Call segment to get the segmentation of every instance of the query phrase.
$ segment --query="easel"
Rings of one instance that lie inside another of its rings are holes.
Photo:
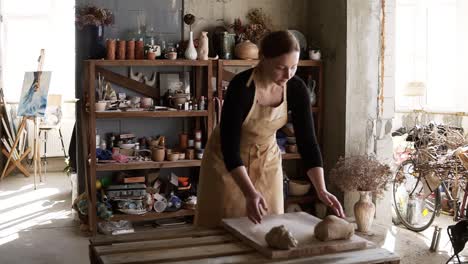
[[[13,157],[16,153],[16,148],[18,144],[20,136],[24,129],[26,125],[28,119],[33,120],[34,124],[34,150],[33,155],[34,177],[34,189],[36,189],[36,184],[37,168],[39,167],[40,180],[42,183],[42,175],[40,167],[40,159],[38,133],[38,117],[34,116],[23,116],[21,123],[18,129],[17,135],[11,149],[10,153],[7,152],[7,161],[4,168],[0,179],[3,180],[8,170],[10,174],[16,166],[24,174],[23,170],[27,172],[21,164],[22,159],[24,159],[30,151],[29,147],[28,150],[16,160],[13,159],[13,164],[9,168],[9,164]],[[45,50],[41,49],[40,55],[38,59],[38,76],[37,85],[35,86],[35,90],[40,89],[40,82],[42,69],[44,61]],[[29,172],[25,175],[29,176]]]

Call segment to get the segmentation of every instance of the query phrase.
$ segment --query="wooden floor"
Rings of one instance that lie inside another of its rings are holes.
[[[320,263],[324,264],[331,263],[338,264],[343,263],[383,263],[396,264],[400,262],[398,256],[382,248],[371,248],[363,250],[302,258],[272,261],[259,253],[222,229],[201,229],[190,226],[185,227],[167,228],[151,231],[115,236],[101,236],[90,239],[89,251],[91,264],[143,263],[198,264],[239,263],[272,263],[293,264]]]

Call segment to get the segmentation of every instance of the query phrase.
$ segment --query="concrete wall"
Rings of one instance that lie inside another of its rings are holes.
[[[346,48],[347,26],[346,16],[347,2],[344,0],[337,0],[333,1],[313,1],[309,2],[308,7],[310,14],[308,21],[309,26],[308,30],[310,38],[316,41],[321,48],[324,65],[324,133],[323,144],[324,164],[326,172],[335,163],[339,156],[343,156],[345,152],[346,86]]]
[[[392,127],[392,121],[394,113],[394,62],[392,54],[394,43],[394,11],[395,5],[393,0],[381,1],[371,1],[347,0],[348,5],[347,12],[347,44],[346,77],[346,156],[365,154],[375,154],[379,160],[388,163],[392,162],[392,143],[390,134]],[[391,224],[391,215],[388,210],[391,206],[391,193],[387,191],[383,199],[376,202],[377,206],[376,217],[378,221]],[[345,211],[348,216],[353,216],[353,206],[359,196],[355,193],[346,193],[344,200]],[[381,52],[385,45],[385,53]],[[383,21],[382,13],[385,18]]]
[[[184,13],[191,13],[195,15],[197,19],[192,29],[198,38],[200,31],[219,26],[228,25],[233,23],[234,19],[239,18],[244,22],[247,22],[245,16],[251,8],[260,8],[271,18],[272,22],[273,28],[277,30],[282,29],[295,29],[300,31],[305,34],[311,19],[310,15],[311,11],[309,1],[305,0],[259,0],[255,1],[243,0],[184,0]],[[188,39],[189,26],[184,26],[185,35],[185,39]]]

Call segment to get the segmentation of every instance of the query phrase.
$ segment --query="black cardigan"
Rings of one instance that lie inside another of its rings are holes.
[[[227,170],[231,171],[236,168],[244,165],[241,159],[240,154],[241,127],[252,106],[255,95],[255,85],[253,81],[248,90],[246,85],[252,73],[253,69],[249,69],[236,75],[230,82],[223,104],[220,126],[221,138],[221,148]],[[313,118],[310,105],[309,93],[305,84],[299,77],[295,76],[287,82],[287,99],[288,111],[291,111],[292,120],[299,152],[302,158],[306,171],[311,168],[316,167],[323,167],[323,163],[321,153],[316,139]]]

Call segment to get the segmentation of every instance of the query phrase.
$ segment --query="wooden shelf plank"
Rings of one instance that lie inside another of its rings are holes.
[[[167,168],[190,167],[199,167],[201,164],[201,160],[180,160],[178,161],[165,161],[161,162],[149,161],[138,162],[120,163],[106,163],[102,164],[100,163],[96,164],[96,171],[116,171],[127,170],[146,169]]]
[[[298,153],[286,153],[282,154],[283,161],[284,160],[288,160],[301,159],[300,154]]]
[[[217,63],[221,62],[224,66],[252,66],[252,67],[258,64],[259,60],[221,60]],[[317,67],[322,65],[322,61],[310,60],[300,60],[298,66],[317,66]]]
[[[165,212],[159,213],[153,212],[149,212],[142,215],[119,214],[115,214],[108,220],[113,221],[117,221],[124,220],[137,222],[135,221],[148,221],[160,219],[179,217],[186,216],[192,216],[195,214],[195,210],[189,209],[180,209],[180,210],[173,212]]]
[[[107,112],[96,112],[96,118],[135,118],[153,118],[174,117],[204,117],[208,116],[208,111],[131,111],[115,112],[109,111]]]
[[[201,60],[187,60],[183,59],[171,60],[157,59],[155,60],[87,60],[93,62],[97,66],[208,66],[212,63],[208,59],[207,61]]]
[[[146,96],[154,98],[159,98],[158,90],[155,88],[139,82],[122,75],[109,70],[105,69],[101,67],[96,67],[96,71],[101,74],[104,78],[110,82],[129,89],[139,93]]]

